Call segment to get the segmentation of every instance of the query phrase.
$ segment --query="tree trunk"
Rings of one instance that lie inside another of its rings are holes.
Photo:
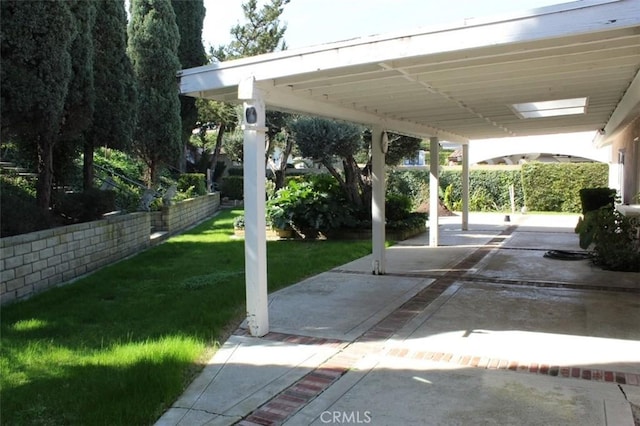
[[[36,199],[38,207],[46,214],[48,213],[51,201],[51,197],[53,174],[53,143],[50,138],[44,137],[41,136],[38,141],[38,181],[36,185]]]
[[[93,188],[94,180],[94,149],[92,141],[85,139],[84,144],[83,174],[83,189],[86,191]]]
[[[355,207],[360,208],[363,206],[363,201],[361,195],[360,171],[355,160],[351,158],[343,159],[343,166],[345,174],[345,182],[348,192],[348,197]]]
[[[293,148],[293,139],[287,135],[285,149],[282,154],[281,160],[279,166],[279,170],[276,171],[275,176],[276,176],[275,183],[275,191],[285,186],[285,182],[287,163],[288,158],[290,155]]]
[[[223,121],[219,124],[218,133],[216,139],[216,143],[214,149],[211,159],[210,164],[211,173],[212,185],[213,186],[216,168],[217,168],[217,164],[221,149],[223,141],[223,137],[226,129],[226,125]]]
[[[330,173],[338,182],[348,200],[351,201],[350,191],[345,181],[338,171],[334,168],[330,161],[323,160],[322,163],[327,169]]]

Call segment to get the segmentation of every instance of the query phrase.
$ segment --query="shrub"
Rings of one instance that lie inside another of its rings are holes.
[[[230,167],[228,170],[228,176],[238,176],[242,177],[244,172],[242,167]]]
[[[608,188],[582,188],[579,192],[583,214],[590,211],[599,209],[599,208],[607,206],[613,208],[616,194],[616,190]]]
[[[412,203],[412,208],[415,209],[423,203],[428,202],[429,196],[429,173],[423,170],[391,170],[387,176],[387,185],[386,194],[403,194],[409,197]]]
[[[505,170],[470,170],[469,177],[470,209],[477,211],[510,211],[511,205],[509,187],[513,184],[515,192],[514,197],[516,206],[524,206],[524,200],[520,170],[507,169]],[[443,196],[445,205],[452,210],[461,210],[462,191],[461,170],[446,170],[441,173],[440,180],[440,187],[444,189]]]
[[[428,214],[426,213],[410,212],[407,216],[400,220],[387,221],[386,226],[386,230],[403,230],[407,229],[411,230],[418,229],[422,229],[426,230],[426,222],[428,219]]]
[[[608,165],[601,163],[582,163],[578,164],[570,163],[527,163],[522,166],[521,172],[522,178],[522,186],[525,194],[526,204],[529,210],[544,211],[556,211],[578,213],[582,210],[579,195],[579,191],[584,188],[606,187],[608,182]]]
[[[0,235],[3,237],[27,233],[49,228],[52,223],[50,216],[42,212],[37,206],[35,196],[35,190],[32,183],[23,178],[11,178],[4,176],[0,176]]]
[[[331,176],[321,175],[309,175],[305,181],[289,180],[288,185],[276,192],[276,196],[268,202],[267,209],[268,218],[275,227],[281,229],[291,227],[304,234],[310,231],[326,231],[347,225],[353,222],[352,212],[346,203],[342,192],[337,182]]]
[[[221,196],[236,200],[243,200],[243,176],[238,176],[230,175],[223,178],[221,185]]]
[[[640,227],[640,219],[636,217],[627,217],[608,205],[595,210],[587,211],[579,221],[576,230],[580,235],[580,246],[584,249],[592,248],[593,262],[605,269],[618,271],[633,272],[640,272],[640,239],[638,235]]]
[[[99,166],[112,170],[133,180],[139,180],[144,175],[146,168],[143,162],[130,156],[124,152],[109,148],[99,147],[94,151],[94,163]]]
[[[100,219],[103,214],[115,210],[115,192],[108,190],[91,189],[86,191],[77,193],[54,193],[52,210],[57,214],[63,217],[67,223],[71,223],[86,222]]]
[[[94,159],[95,164],[118,174],[112,174],[96,168],[96,177],[98,182],[110,181],[113,185],[109,189],[116,191],[115,198],[116,209],[128,212],[137,211],[140,204],[140,200],[143,192],[143,184],[140,180],[145,172],[146,168],[143,162],[133,158],[123,152],[109,148],[100,147],[96,149]]]
[[[385,202],[385,209],[386,217],[387,221],[395,221],[402,220],[406,218],[410,215],[412,207],[412,202],[410,197],[405,195],[399,194],[387,194]]]
[[[192,186],[194,195],[206,195],[206,186],[205,175],[200,173],[186,173],[180,175],[177,183],[177,187],[178,191],[183,192],[187,192]]]

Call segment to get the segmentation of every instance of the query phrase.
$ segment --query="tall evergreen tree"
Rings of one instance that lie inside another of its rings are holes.
[[[180,35],[180,42],[178,51],[178,55],[181,66],[184,69],[203,65],[207,63],[207,59],[202,40],[202,31],[205,14],[205,10],[203,0],[171,0],[176,17],[176,21]],[[182,127],[182,142],[180,159],[177,165],[180,170],[184,171],[186,167],[185,148],[189,142],[192,132],[198,119],[198,112],[196,105],[195,98],[180,95]]]
[[[38,181],[36,186],[38,206],[44,211],[48,210],[50,203],[53,172],[53,150],[61,129],[61,124],[65,111],[65,102],[72,77],[72,64],[71,47],[77,35],[76,23],[68,2],[54,1],[34,1],[4,0],[0,2],[1,30],[1,94],[2,138],[8,137],[22,144],[27,144],[37,149]]]
[[[93,116],[95,99],[94,80],[94,55],[93,32],[96,15],[95,3],[81,0],[68,0],[76,22],[77,34],[71,47],[71,64],[72,74],[65,102],[64,113],[54,151],[53,167],[54,171],[54,180],[58,183],[63,183],[74,167],[74,162],[82,148],[83,142],[83,134],[90,126]]]
[[[149,171],[149,184],[157,183],[158,173],[163,165],[174,163],[179,154],[181,139],[180,105],[176,75],[180,65],[177,55],[179,40],[179,34],[170,0],[131,0],[131,19],[128,30],[129,34],[129,45],[128,49],[137,83],[139,103],[138,121],[133,142],[133,148],[147,164]]]
[[[130,147],[137,115],[137,92],[131,62],[126,54],[127,44],[127,17],[123,0],[99,0],[95,2],[97,12],[93,35],[93,41],[95,53],[93,66],[94,70],[95,106],[92,125],[85,135],[84,146],[83,183],[85,190],[93,186],[94,176],[93,163],[94,149],[99,146],[108,146],[119,149],[126,149]]]

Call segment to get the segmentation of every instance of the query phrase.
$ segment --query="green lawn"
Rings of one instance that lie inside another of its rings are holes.
[[[152,424],[172,403],[201,369],[204,362],[238,325],[245,313],[244,260],[244,242],[233,238],[232,219],[242,211],[227,211],[191,230],[141,254],[99,271],[70,285],[52,290],[29,300],[2,308],[0,361],[1,407],[2,425],[131,425]],[[273,291],[370,253],[371,241],[275,241],[268,243],[268,287]]]

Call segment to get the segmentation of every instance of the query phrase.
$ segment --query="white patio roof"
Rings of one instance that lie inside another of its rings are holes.
[[[184,70],[180,74],[180,90],[182,94],[237,103],[239,81],[254,77],[268,108],[320,115],[362,123],[379,125],[386,129],[422,137],[436,136],[441,140],[463,143],[477,139],[604,130],[598,142],[602,145],[610,135],[640,113],[640,0],[584,0],[501,17],[497,20],[470,20],[461,25],[382,35],[257,56]],[[586,113],[542,118],[520,118],[511,106],[515,104],[565,99],[587,98]]]

